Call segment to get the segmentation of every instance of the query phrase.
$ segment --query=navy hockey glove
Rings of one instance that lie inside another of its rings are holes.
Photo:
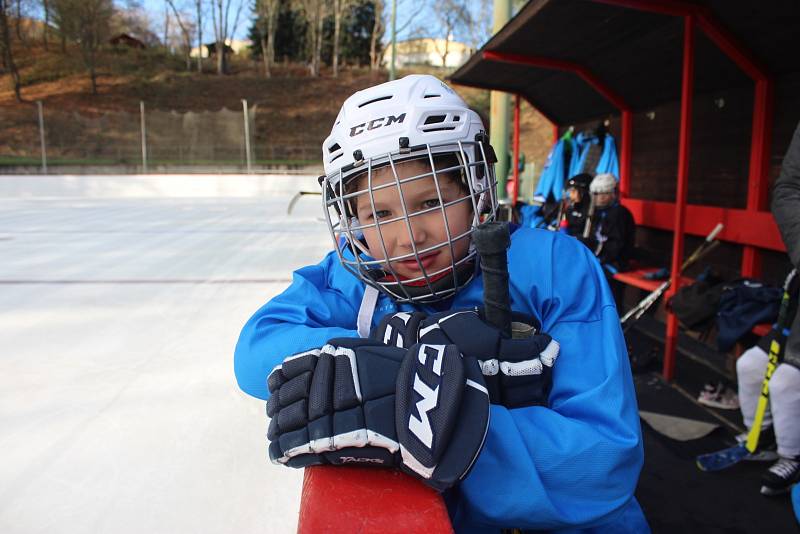
[[[450,487],[466,475],[482,447],[488,426],[489,399],[477,360],[463,357],[454,345],[415,344],[408,349],[389,346],[368,339],[341,338],[331,340],[323,348],[291,356],[272,371],[267,380],[271,396],[267,403],[267,413],[271,418],[268,433],[270,458],[277,463],[298,467],[321,464],[351,464],[386,466],[398,466],[440,491]]]
[[[532,327],[530,335],[517,339],[509,339],[497,329],[486,323],[481,308],[448,311],[427,316],[419,312],[399,312],[385,317],[373,333],[374,337],[389,345],[406,346],[418,342],[428,343],[455,344],[464,356],[479,360],[492,403],[512,408],[538,405],[547,406],[552,383],[552,368],[559,351],[559,344],[547,334],[535,333],[539,323],[534,317],[518,313],[513,313],[514,331]]]

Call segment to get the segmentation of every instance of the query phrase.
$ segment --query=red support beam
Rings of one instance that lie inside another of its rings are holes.
[[[519,64],[547,69],[566,71],[578,75],[599,93],[621,111],[631,109],[622,97],[585,67],[579,64],[573,62],[538,56],[505,53],[492,51],[483,51],[483,59]]]
[[[511,203],[512,207],[516,206],[519,192],[519,151],[520,129],[520,95],[515,95],[513,129],[513,162]]]
[[[760,81],[768,78],[767,70],[762,66],[752,57],[748,51],[729,31],[719,24],[708,10],[702,8],[696,18],[698,25],[709,38],[754,81]]]
[[[688,181],[690,151],[694,72],[694,17],[690,15],[684,18],[684,32],[680,128],[676,202],[671,269],[671,283],[667,298],[679,289],[681,280],[680,275],[680,268],[683,261],[684,227]],[[666,380],[670,380],[674,377],[675,357],[678,337],[678,322],[674,313],[668,313],[665,340],[665,351],[663,369],[663,375]]]

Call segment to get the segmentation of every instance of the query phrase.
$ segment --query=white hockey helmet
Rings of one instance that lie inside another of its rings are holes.
[[[435,249],[448,248],[453,256],[453,242],[463,239],[469,240],[472,230],[482,221],[494,218],[497,207],[494,171],[495,157],[480,117],[447,85],[431,75],[412,75],[356,92],[345,101],[322,148],[325,173],[320,179],[326,218],[342,265],[363,281],[400,301],[413,302],[433,302],[452,296],[473,277],[475,252],[472,245],[464,258],[454,258],[448,267],[429,272],[419,257]],[[471,203],[472,225],[466,233],[448,236],[447,242],[437,243],[401,256],[391,257],[383,240],[381,225],[405,219],[405,227],[412,233],[410,218],[424,213],[409,213],[402,201],[402,216],[385,222],[361,223],[353,209],[359,195],[365,195],[374,207],[374,191],[391,186],[401,192],[406,183],[424,179],[434,179],[440,207],[427,210],[440,212],[442,225],[448,226],[446,208],[458,202]],[[444,202],[438,182],[445,174],[459,177],[466,193],[456,201]],[[410,177],[398,177],[396,164],[410,160],[423,160],[429,172]],[[385,258],[373,259],[363,234],[368,228],[377,230]],[[406,262],[416,260],[420,274],[411,278],[400,276],[393,267],[393,262]],[[373,170],[389,167],[394,175],[394,182],[372,187]],[[367,185],[359,191],[354,190],[357,179],[367,177]],[[448,168],[441,168],[439,161],[448,156]]]
[[[589,189],[592,194],[613,193],[615,192],[618,184],[617,178],[612,174],[606,173],[596,175],[590,185]]]

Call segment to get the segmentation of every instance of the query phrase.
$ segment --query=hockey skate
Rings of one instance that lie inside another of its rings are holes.
[[[780,495],[789,491],[796,482],[800,481],[800,457],[790,458],[782,457],[766,471],[762,477],[762,486],[760,491],[762,495],[771,496]]]

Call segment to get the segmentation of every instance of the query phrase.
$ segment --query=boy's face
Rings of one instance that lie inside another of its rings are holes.
[[[428,176],[402,183],[402,202],[398,185],[375,189],[383,184],[397,184],[391,166],[385,166],[372,171],[372,184],[374,203],[374,211],[367,193],[359,194],[356,200],[357,217],[361,225],[375,225],[363,229],[370,255],[377,260],[405,257],[391,261],[391,267],[400,279],[410,279],[433,275],[450,268],[453,264],[466,256],[469,248],[469,235],[456,239],[469,230],[472,224],[472,203],[468,193],[458,180],[442,173],[437,173],[441,202],[433,176]],[[400,180],[431,172],[428,160],[413,160],[395,164],[395,169]],[[367,190],[368,182],[367,177],[363,176],[357,180],[357,191]],[[452,251],[448,243],[447,227],[453,240]],[[408,225],[404,216],[403,201],[408,212]],[[446,205],[446,221],[441,206]],[[414,247],[419,255],[419,263],[414,255]],[[419,264],[426,270],[424,274]],[[446,204],[460,201],[451,205]]]
[[[572,187],[568,189],[568,197],[570,202],[574,204],[580,202],[581,200],[581,195],[580,191],[576,188]]]

